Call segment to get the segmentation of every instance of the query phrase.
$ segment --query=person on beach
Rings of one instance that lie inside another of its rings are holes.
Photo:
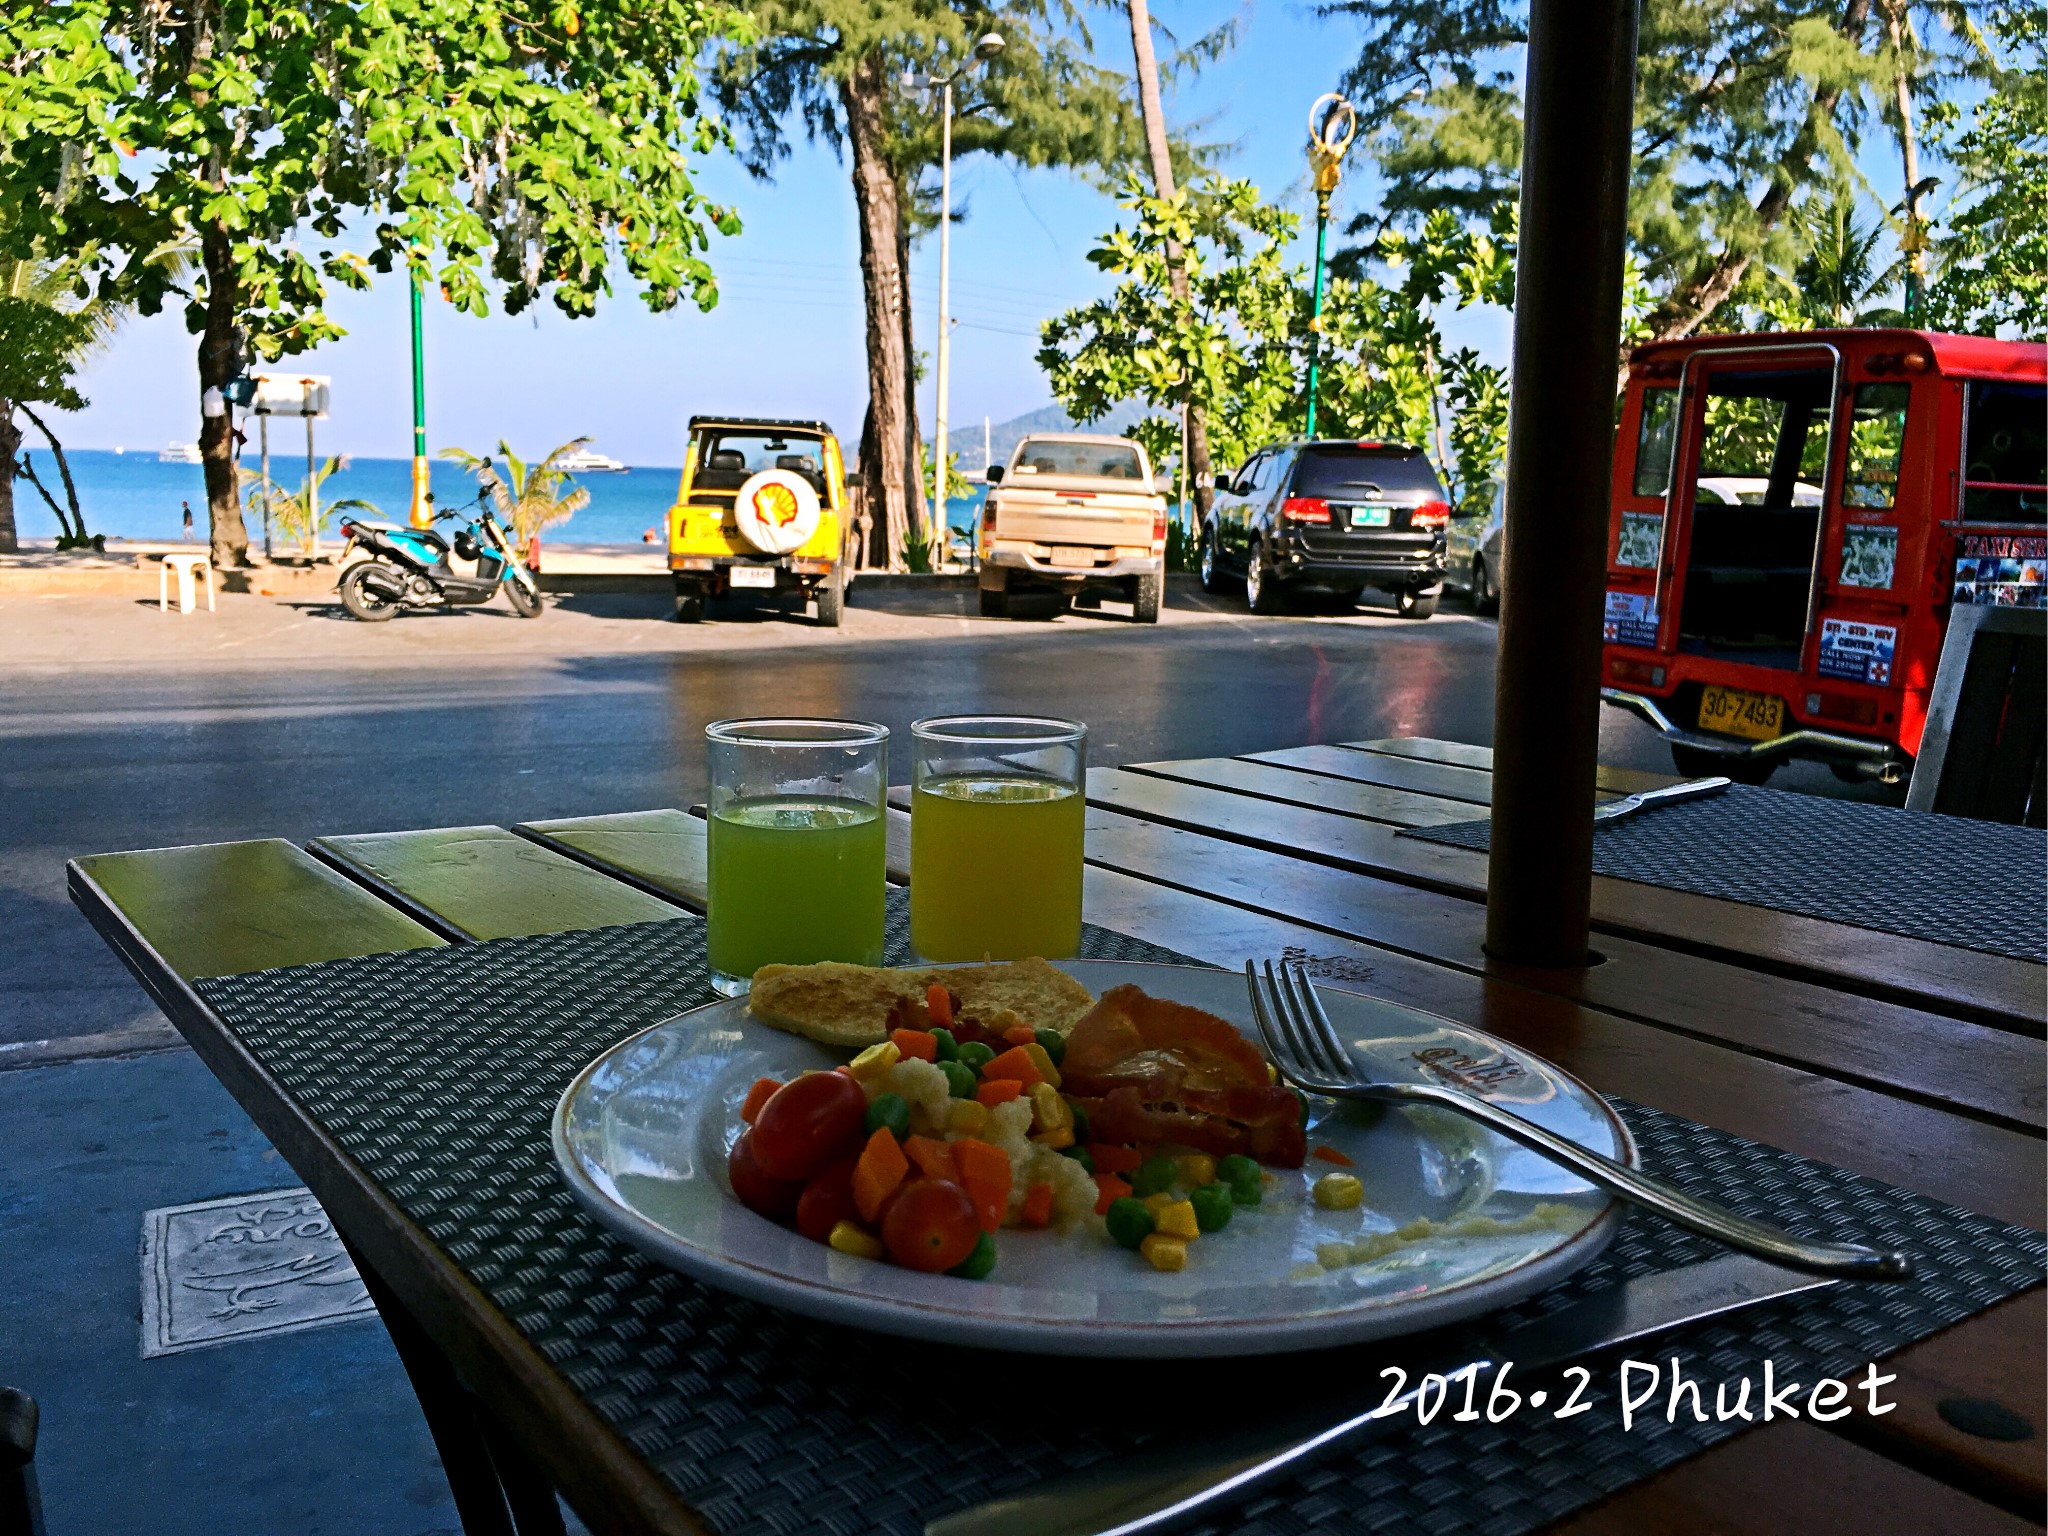
[[[194,537],[194,521],[193,514],[188,501],[183,501],[182,505],[183,535],[184,540],[190,542]]]

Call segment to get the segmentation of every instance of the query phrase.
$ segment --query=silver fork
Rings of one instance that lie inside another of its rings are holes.
[[[1682,1227],[1782,1266],[1835,1278],[1868,1281],[1908,1279],[1913,1271],[1909,1255],[1856,1245],[1809,1240],[1727,1210],[1562,1137],[1474,1095],[1437,1083],[1376,1080],[1364,1072],[1328,1017],[1306,973],[1296,964],[1265,962],[1263,978],[1249,960],[1245,969],[1254,1017],[1282,1076],[1303,1090],[1333,1097],[1430,1106],[1457,1112],[1567,1168],[1607,1191],[1654,1211]]]

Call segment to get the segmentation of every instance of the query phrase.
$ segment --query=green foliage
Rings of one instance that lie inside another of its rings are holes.
[[[11,68],[0,76],[0,200],[14,212],[6,237],[10,254],[72,253],[82,278],[128,294],[149,314],[181,292],[175,273],[149,257],[163,248],[217,243],[188,299],[188,325],[200,330],[209,286],[231,282],[251,350],[269,360],[341,334],[323,307],[329,282],[364,287],[370,269],[444,256],[435,275],[451,303],[481,315],[493,281],[514,313],[548,289],[566,312],[587,313],[621,264],[655,310],[716,295],[702,252],[709,227],[736,228],[731,213],[706,203],[691,184],[686,158],[716,143],[715,127],[698,116],[693,57],[730,14],[710,0],[583,0],[539,14],[458,0],[242,0],[167,10],[107,0],[0,0]],[[368,254],[343,246],[367,233]]]
[[[458,448],[443,449],[440,457],[460,464],[477,479],[482,492],[488,495],[500,519],[512,533],[515,546],[522,548],[546,528],[566,521],[590,502],[588,491],[577,486],[560,462],[591,443],[590,437],[578,437],[555,448],[538,463],[520,459],[501,438],[495,459]]]
[[[315,535],[325,530],[329,516],[342,511],[381,512],[376,505],[360,498],[346,498],[329,503],[319,495],[320,487],[342,467],[338,458],[329,456],[291,493],[247,468],[240,470],[248,510],[260,516],[267,508],[271,529],[286,541],[310,548]]]
[[[1928,115],[1938,145],[1963,172],[1963,199],[1934,232],[1938,271],[1927,297],[1927,323],[1942,329],[1988,335],[2003,326],[2035,340],[2048,334],[2048,12],[2032,0],[2004,0],[1993,9],[1992,30],[2009,63],[1994,89],[1965,114],[1952,103],[1939,103]]]
[[[1178,572],[1191,572],[1199,569],[1199,537],[1188,521],[1175,517],[1168,521],[1165,554],[1166,570]]]
[[[904,558],[906,567],[910,572],[922,574],[935,570],[934,561],[935,540],[920,527],[913,527],[906,532],[904,547]]]
[[[1799,311],[1807,323],[1817,327],[1892,325],[1902,323],[1904,317],[1894,306],[1872,306],[1871,301],[1895,288],[1904,269],[1899,262],[1880,267],[1876,254],[1885,226],[1875,219],[1866,224],[1856,217],[1854,197],[1837,192],[1823,199],[1811,199],[1794,214],[1792,225],[1805,250],[1791,277]]]
[[[87,403],[72,384],[72,375],[90,338],[89,327],[82,318],[34,298],[0,292],[0,408],[10,412],[16,402],[46,403],[68,411],[82,409]]]

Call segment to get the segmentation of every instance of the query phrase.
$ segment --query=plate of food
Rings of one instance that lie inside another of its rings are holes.
[[[1418,1331],[1495,1310],[1557,1282],[1601,1252],[1620,1218],[1612,1196],[1448,1111],[1333,1102],[1279,1083],[1252,1024],[1242,975],[1187,966],[1032,961],[893,969],[837,965],[764,968],[750,995],[695,1008],[620,1042],[584,1069],[563,1093],[552,1125],[555,1155],[571,1191],[602,1224],[653,1256],[706,1283],[818,1319],[916,1338],[1049,1354],[1218,1357],[1313,1348]],[[1629,1132],[1599,1096],[1560,1068],[1483,1032],[1384,1000],[1322,987],[1326,1010],[1348,1042],[1425,1079],[1453,1082],[1602,1153],[1635,1164]]]

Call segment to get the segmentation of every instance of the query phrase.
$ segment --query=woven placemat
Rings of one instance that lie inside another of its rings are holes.
[[[352,959],[195,983],[214,1010],[294,1097],[716,1531],[736,1536],[916,1534],[928,1518],[1113,1457],[1161,1436],[1195,1436],[1288,1402],[1302,1384],[1350,1378],[1376,1399],[1385,1351],[1369,1346],[1251,1361],[1173,1362],[1036,1358],[929,1345],[828,1326],[711,1289],[643,1257],[580,1211],[557,1173],[547,1136],[551,1112],[570,1077],[616,1040],[709,997],[699,918]],[[1694,1380],[1732,1382],[1772,1358],[1779,1382],[1843,1375],[2042,1279],[2042,1236],[1638,1106],[1620,1105],[1649,1167],[1704,1195],[1812,1235],[1866,1239],[1918,1255],[1924,1277],[1908,1289],[1853,1289],[1773,1305],[1659,1340],[1656,1357],[1681,1356]],[[1201,1528],[1218,1533],[1525,1533],[1738,1432],[1741,1422],[1618,1425],[1611,1369],[1596,1379],[1593,1411],[1562,1422],[1531,1412],[1495,1425],[1438,1419],[1280,1483]],[[1650,1218],[1634,1217],[1595,1264],[1516,1311],[1514,1321],[1574,1301],[1618,1280],[1710,1257],[1710,1246]],[[1136,961],[1180,958],[1151,945],[1090,927],[1083,955]],[[891,901],[891,952],[903,955],[904,916],[899,892]]]
[[[1739,785],[1712,797],[1657,807],[1595,828],[1593,867],[1598,874],[2020,959],[2048,962],[2048,831]],[[1400,835],[1482,851],[1491,846],[1488,820],[1404,830]]]

